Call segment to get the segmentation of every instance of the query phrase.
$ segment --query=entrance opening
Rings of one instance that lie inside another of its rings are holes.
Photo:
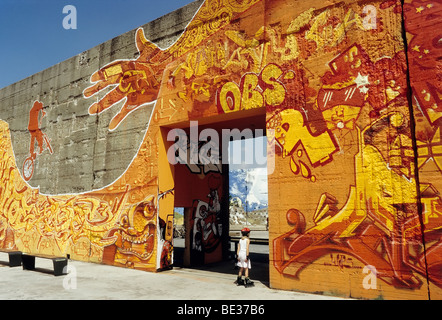
[[[220,156],[220,165],[197,163],[178,163],[173,166],[174,178],[174,219],[173,268],[191,268],[231,274],[233,283],[239,270],[235,268],[236,254],[236,246],[241,236],[240,231],[245,225],[251,229],[250,257],[252,264],[250,275],[251,279],[269,285],[269,264],[267,192],[267,177],[266,166],[267,144],[265,124],[265,111],[261,111],[259,115],[220,121],[214,121],[198,126],[199,136],[206,128],[218,133],[219,141],[219,154],[213,154],[213,148],[209,152],[208,156]],[[200,153],[212,140],[198,141],[198,149]],[[181,126],[190,138],[193,128]],[[191,145],[190,139],[186,145],[190,151]],[[224,163],[228,157],[230,163]],[[193,155],[187,155],[188,159]]]
[[[234,258],[237,248],[237,244],[241,236],[241,229],[247,227],[251,230],[249,251],[252,264],[251,275],[258,275],[259,281],[268,282],[269,253],[268,210],[268,190],[266,153],[267,138],[264,136],[250,139],[231,141],[229,151],[236,160],[229,166],[229,232],[231,243],[231,251]],[[264,161],[247,161],[247,151],[251,149],[250,145],[254,145],[254,151]]]

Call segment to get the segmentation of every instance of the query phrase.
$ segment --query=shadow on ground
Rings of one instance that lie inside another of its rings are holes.
[[[236,280],[236,276],[238,273],[239,269],[235,266],[236,260],[232,259],[214,263],[198,266],[186,267],[185,268],[183,264],[184,248],[175,246],[174,249],[174,261],[173,266],[176,268],[183,268],[201,270],[214,272],[219,273],[232,274],[232,282]],[[250,270],[250,276],[251,280],[260,282],[269,288],[269,255],[264,253],[250,252],[250,256],[252,267]]]

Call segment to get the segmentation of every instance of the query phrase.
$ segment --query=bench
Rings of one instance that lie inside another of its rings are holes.
[[[12,249],[0,248],[0,252],[8,253],[9,259],[9,267],[17,267],[22,265],[22,252],[17,250]]]
[[[54,275],[57,276],[63,275],[67,274],[67,269],[68,259],[65,257],[60,257],[48,255],[38,254],[29,254],[23,253],[22,258],[23,271],[24,270],[35,270],[35,258],[48,259],[52,260],[53,264]]]

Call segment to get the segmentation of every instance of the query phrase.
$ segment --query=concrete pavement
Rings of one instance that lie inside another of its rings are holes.
[[[176,268],[167,272],[153,273],[98,264],[75,261],[69,260],[70,271],[69,275],[56,277],[44,270],[52,270],[52,261],[39,258],[36,262],[37,271],[24,270],[20,267],[10,267],[0,263],[0,299],[5,300],[119,300],[127,299],[132,300],[239,300],[245,299],[260,300],[339,300],[339,298],[326,296],[270,289],[264,281],[255,280],[255,287],[251,288],[237,287],[233,282],[236,277],[236,272],[230,262],[224,267],[210,267],[203,269],[196,269]],[[7,254],[0,253],[0,261],[7,261]]]

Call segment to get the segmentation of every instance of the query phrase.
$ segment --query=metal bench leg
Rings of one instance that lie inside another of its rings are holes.
[[[20,252],[10,252],[9,255],[9,266],[12,267],[17,267],[22,265],[22,253]]]
[[[67,274],[67,268],[68,260],[65,258],[54,258],[53,261],[54,275],[57,276]]]
[[[35,257],[33,256],[28,255],[24,255],[23,254],[22,259],[23,270],[34,270],[35,268]]]

